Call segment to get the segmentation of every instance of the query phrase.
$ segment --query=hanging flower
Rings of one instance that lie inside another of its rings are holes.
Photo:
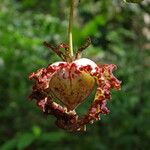
[[[70,131],[85,130],[85,125],[89,123],[93,123],[95,121],[100,119],[100,114],[108,114],[109,110],[106,105],[108,100],[111,99],[111,89],[115,88],[116,90],[120,90],[120,81],[113,75],[112,71],[117,68],[115,64],[98,65],[89,59],[85,58],[74,58],[76,59],[70,62],[64,61],[56,62],[31,74],[29,78],[35,80],[35,84],[34,84],[32,93],[30,97],[32,99],[36,99],[37,104],[45,114],[54,115],[57,119],[56,123],[59,127]],[[89,109],[88,113],[82,118],[78,116],[75,110],[79,105],[85,101],[87,97],[91,94],[93,90],[97,85],[97,89],[94,101],[93,101],[92,105]],[[58,104],[55,100],[59,100],[63,105]],[[49,43],[44,43],[49,47],[53,47],[48,44]],[[55,51],[59,52],[59,49],[55,47]],[[87,43],[83,48],[87,47]],[[68,48],[64,44],[63,47]],[[79,53],[75,56],[79,57]],[[62,43],[60,47],[62,48]],[[53,49],[54,51],[54,46]],[[81,53],[81,48],[80,51]]]
[[[108,100],[111,99],[111,89],[116,88],[114,89],[119,90],[121,82],[114,76],[112,72],[117,68],[115,64],[98,65],[94,62],[86,58],[82,58],[82,52],[91,44],[91,40],[88,38],[86,43],[81,47],[78,50],[75,56],[73,54],[72,31],[73,14],[74,4],[75,0],[70,0],[70,13],[68,35],[69,41],[69,45],[61,44],[57,47],[53,46],[46,42],[44,42],[45,46],[46,46],[52,50],[60,57],[61,57],[62,61],[54,63],[31,74],[29,77],[30,80],[34,80],[35,82],[32,89],[32,93],[30,96],[31,99],[35,99],[38,106],[44,113],[48,115],[52,115],[56,117],[56,125],[61,128],[70,131],[86,131],[86,124],[92,123],[97,120],[100,120],[100,114],[108,114],[109,110],[106,105]],[[97,88],[96,92],[95,97],[88,111],[84,116],[80,117],[76,112],[76,108],[86,100],[88,96],[92,93],[95,88]],[[65,52],[60,51],[64,47]]]

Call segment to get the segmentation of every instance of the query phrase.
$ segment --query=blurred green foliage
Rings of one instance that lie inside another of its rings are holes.
[[[66,42],[66,36],[68,4],[67,0],[47,0],[43,1],[37,0],[1,0],[0,3],[0,121],[0,150],[46,150],[50,149],[59,150],[80,150],[84,149],[91,150],[142,150],[149,149],[150,133],[150,96],[149,92],[150,86],[150,73],[149,69],[150,65],[150,49],[149,40],[150,40],[148,27],[150,24],[149,17],[148,0],[140,4],[132,4],[126,3],[121,0],[81,0],[77,11],[74,29],[74,41],[75,49],[82,44],[87,36],[92,36],[92,46],[85,52],[84,57],[90,58],[98,63],[114,63],[118,65],[118,69],[115,73],[122,82],[122,90],[118,92],[113,91],[113,99],[108,104],[111,111],[109,115],[101,117],[102,119],[93,125],[89,125],[87,133],[68,133],[57,128],[54,124],[55,118],[51,116],[44,116],[40,110],[36,106],[34,101],[28,101],[28,96],[31,91],[31,83],[28,79],[28,75],[32,72],[53,62],[60,59],[41,44],[45,39],[55,45],[62,42]],[[78,108],[83,112],[87,110],[86,104]],[[88,99],[87,103],[90,104],[92,99]]]
[[[144,0],[125,0],[125,2],[135,3],[139,3],[143,1]]]

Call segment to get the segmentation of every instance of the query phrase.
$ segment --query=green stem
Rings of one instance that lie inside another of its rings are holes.
[[[75,0],[70,0],[70,11],[69,22],[68,33],[69,47],[68,52],[71,57],[73,57],[73,41],[72,32],[73,24],[74,10],[74,4]]]

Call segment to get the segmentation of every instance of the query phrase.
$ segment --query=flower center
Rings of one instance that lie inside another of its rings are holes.
[[[84,71],[81,71],[77,69],[74,63],[73,63],[67,67],[60,70],[54,74],[49,83],[49,87],[50,93],[51,91],[54,96],[54,98],[56,98],[60,100],[66,106],[68,110],[73,110],[80,104],[89,96],[93,89],[95,84],[95,79],[88,73]]]

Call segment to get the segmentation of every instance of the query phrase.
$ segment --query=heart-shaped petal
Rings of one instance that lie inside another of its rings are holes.
[[[82,61],[82,65],[81,66],[79,61],[77,61],[67,65],[67,67],[63,68],[55,73],[51,79],[49,83],[49,89],[53,94],[55,99],[56,98],[60,100],[60,101],[64,103],[64,104],[69,110],[73,110],[74,109],[80,104],[89,96],[93,89],[95,85],[95,79],[87,72],[77,70],[80,68],[76,68],[80,66],[80,67],[84,65]],[[77,67],[75,67],[73,66],[77,64]]]
[[[92,77],[87,73],[83,72],[79,75],[77,77],[71,78],[73,77],[66,78],[62,78],[64,77],[60,76],[61,69],[59,73],[58,71],[55,75],[54,74],[50,82],[49,87],[50,91],[54,94],[54,96],[62,102],[63,102],[66,107],[70,110],[72,110],[74,109],[86,99],[90,94],[93,89],[94,85],[95,85],[95,81],[93,77]],[[68,72],[68,70],[63,70],[66,72]]]

